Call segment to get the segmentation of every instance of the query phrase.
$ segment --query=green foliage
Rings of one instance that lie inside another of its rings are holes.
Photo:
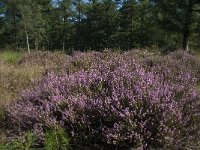
[[[29,131],[22,136],[21,137],[21,138],[13,140],[12,142],[0,145],[0,149],[3,150],[30,150],[35,148],[31,148],[34,144],[36,140],[36,136],[32,133]]]
[[[48,132],[46,133],[45,138],[45,145],[44,149],[47,150],[71,150],[70,144],[69,143],[70,141],[68,137],[63,128],[59,127],[55,127],[57,128],[52,129]],[[8,143],[0,144],[0,150],[35,150],[38,148],[34,148],[34,146],[37,140],[37,136],[31,132],[29,131],[28,131],[18,139],[14,139],[13,141]]]
[[[64,129],[60,127],[55,127],[57,128],[52,129],[48,132],[46,133],[45,140],[45,149],[48,150],[69,150],[71,149],[70,145],[70,141],[67,134],[65,133]]]
[[[180,1],[174,0],[128,0],[124,1],[116,0],[91,0],[87,1],[81,0],[56,0],[58,1],[45,0],[41,1],[37,0],[9,0],[11,1],[0,0],[0,48],[10,44],[14,49],[27,48],[38,50],[44,49],[49,50],[61,49],[70,54],[74,49],[83,51],[92,50],[97,50],[101,51],[108,48],[126,50],[136,48],[157,47],[166,50],[182,48],[186,49],[189,45],[192,49],[196,49],[200,48],[199,41],[200,34],[199,27],[200,19],[199,15],[200,9],[200,2],[197,0],[184,0]]]
[[[200,1],[196,0],[183,0],[179,1],[175,0],[166,0],[160,1],[156,0],[152,0],[155,4],[155,9],[157,13],[158,17],[157,19],[158,23],[165,33],[168,33],[168,36],[172,35],[176,35],[175,42],[179,38],[181,38],[181,42],[182,46],[183,49],[188,50],[189,43],[191,35],[195,35],[194,32],[198,27],[198,23],[200,8]],[[177,41],[176,44],[179,43]]]
[[[0,56],[1,60],[5,61],[7,63],[15,63],[20,59],[21,55],[21,53],[20,52],[6,51],[1,53],[0,52]]]

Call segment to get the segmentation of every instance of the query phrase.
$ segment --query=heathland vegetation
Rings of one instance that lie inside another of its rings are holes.
[[[0,150],[42,150],[130,150],[200,150],[200,56],[198,51],[200,47],[200,0],[194,0],[71,0],[0,0]]]
[[[125,52],[113,52],[109,51],[99,52],[74,52],[71,56],[56,52],[35,52],[30,54],[18,53],[11,56],[5,52],[1,54],[2,57],[0,69],[0,91],[1,111],[0,115],[1,129],[1,141],[2,149],[27,149],[31,148],[35,149],[43,148],[52,150],[55,149],[161,149],[200,149],[199,139],[200,119],[200,93],[199,84],[200,60],[197,55],[193,55],[183,51],[172,52],[166,55],[152,53],[140,50],[133,50]]]

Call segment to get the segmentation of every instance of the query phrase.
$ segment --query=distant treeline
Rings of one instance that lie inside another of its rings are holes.
[[[70,52],[73,50],[102,50],[106,48],[119,49],[126,49],[152,47],[164,49],[172,49],[181,48],[186,50],[189,48],[196,49],[200,48],[200,0],[86,0],[5,0],[0,0],[0,48],[10,47],[16,50],[25,48],[29,51],[34,50],[50,50],[61,49],[66,52]]]

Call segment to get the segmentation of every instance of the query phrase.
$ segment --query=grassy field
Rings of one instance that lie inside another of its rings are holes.
[[[28,87],[38,80],[42,75],[44,72],[44,68],[41,66],[22,66],[18,65],[18,62],[23,54],[22,53],[14,52],[15,53],[9,52],[4,52],[0,54],[1,61],[0,64],[0,94],[1,92],[0,99],[0,106],[4,106],[10,103],[12,100],[17,98],[20,91]]]

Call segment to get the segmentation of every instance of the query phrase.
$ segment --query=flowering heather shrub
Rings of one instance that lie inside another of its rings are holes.
[[[82,69],[86,70],[90,68],[94,63],[98,61],[99,63],[102,59],[103,60],[110,56],[108,54],[113,55],[113,53],[109,52],[105,52],[103,53],[91,51],[92,52],[85,53],[77,51],[73,52],[72,56],[66,55],[62,53],[54,52],[56,53],[48,52],[36,52],[29,54],[24,54],[20,60],[18,61],[18,65],[24,67],[38,66],[43,67],[47,71],[45,72],[63,73],[67,73],[69,74],[75,72]]]
[[[72,61],[71,61],[74,66],[75,66],[77,72],[77,70],[82,70],[80,69],[86,70],[90,69],[93,65],[101,63],[103,60],[106,61],[110,60],[111,58],[115,58],[119,56],[119,53],[116,52],[114,53],[110,51],[97,52],[93,51],[84,53],[84,52],[75,51],[72,55]]]
[[[39,137],[41,144],[44,142],[44,136],[47,131],[57,126],[62,126],[69,136],[71,144],[76,148],[82,147],[96,149],[120,149],[124,148],[147,149],[153,148],[178,149],[186,149],[192,141],[197,143],[199,134],[199,92],[195,90],[196,79],[190,71],[177,71],[176,68],[181,69],[175,65],[181,65],[173,59],[173,63],[165,63],[158,68],[146,69],[143,64],[137,63],[133,57],[123,54],[108,58],[92,64],[87,70],[83,69],[71,74],[66,73],[62,74],[48,73],[38,86],[31,90],[28,90],[23,93],[20,100],[10,105],[6,112],[7,124],[9,124],[8,132],[10,132],[9,136],[18,136],[22,132],[31,130],[36,133]],[[92,61],[94,54],[87,59]]]
[[[146,58],[141,60],[140,63],[148,70],[150,70],[158,73],[159,74],[167,74],[167,76],[170,76],[172,80],[176,80],[178,77],[178,75],[180,80],[181,78],[181,74],[185,74],[189,73],[190,74],[197,79],[196,82],[198,83],[200,80],[200,61],[196,56],[186,53],[188,52],[182,51],[175,51],[164,57],[162,56],[158,56],[146,57]],[[182,82],[187,82],[187,79],[186,81],[182,80]],[[168,75],[169,73],[173,75]],[[190,81],[187,83],[190,84]],[[177,82],[179,82],[178,80]],[[175,77],[177,78],[174,78]]]
[[[171,53],[170,53],[168,57],[170,58],[168,59],[173,59],[178,61],[181,65],[182,66],[184,66],[184,68],[190,71],[192,71],[192,73],[193,73],[195,77],[197,77],[199,83],[200,79],[200,62],[199,58],[194,55],[188,54],[187,52],[183,51],[176,51]]]
[[[94,64],[101,61],[104,57],[104,54],[99,52],[92,52],[94,51],[85,53],[82,52],[76,51],[72,53],[72,58],[71,65],[72,65],[74,69],[73,71],[76,72],[79,70],[87,70],[93,66],[93,64]]]

